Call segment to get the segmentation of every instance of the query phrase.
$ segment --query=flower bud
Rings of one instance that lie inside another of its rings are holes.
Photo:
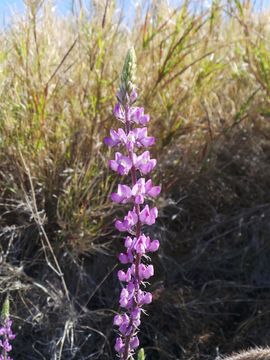
[[[2,311],[1,314],[4,319],[8,318],[10,313],[10,309],[9,296],[7,295],[2,307]]]
[[[121,80],[119,92],[117,96],[122,105],[124,105],[130,102],[130,98],[131,96],[131,101],[134,102],[136,98],[135,94],[136,94],[135,90],[136,72],[136,56],[135,51],[133,47],[131,47],[128,51],[125,60],[121,76]]]

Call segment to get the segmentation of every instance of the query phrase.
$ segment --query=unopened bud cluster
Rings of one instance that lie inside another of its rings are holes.
[[[124,105],[126,105],[131,102],[134,102],[136,99],[135,85],[136,79],[136,57],[134,48],[130,48],[126,56],[121,76],[121,80],[119,92],[118,91],[117,97],[120,103]]]

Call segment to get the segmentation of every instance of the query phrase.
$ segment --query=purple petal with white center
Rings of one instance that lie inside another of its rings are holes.
[[[110,160],[109,162],[109,166],[110,166],[112,170],[117,172],[121,175],[127,175],[129,172],[132,166],[132,162],[130,158],[121,154],[122,153],[116,152],[115,155],[115,160]]]
[[[139,171],[140,169],[141,174],[145,175],[151,172],[156,165],[156,160],[154,159],[152,159],[147,162],[148,163],[142,163],[139,167]]]
[[[122,315],[117,314],[117,315],[114,316],[113,324],[117,326],[121,325],[122,321]]]
[[[143,224],[151,225],[154,224],[156,219],[158,215],[158,211],[156,207],[150,209],[148,205],[146,205],[142,211],[141,211],[139,216],[140,220]]]
[[[145,127],[143,128],[135,128],[133,131],[134,136],[136,140],[136,146],[138,147],[145,146],[143,147],[148,147],[153,145],[155,141],[155,138],[153,137],[148,137],[147,134],[147,128]]]
[[[129,210],[128,215],[125,216],[123,221],[122,222],[118,220],[115,223],[115,227],[121,232],[126,231],[130,231],[133,226],[136,225],[137,221],[138,221],[138,217],[135,211],[130,211]]]
[[[130,117],[131,121],[136,123],[139,124],[140,117],[141,118],[144,114],[144,108],[140,107],[135,107],[130,109]]]
[[[110,132],[110,137],[105,137],[104,141],[106,145],[110,146],[111,147],[118,145],[120,142],[120,138],[118,134],[115,130],[111,129]]]
[[[157,197],[159,194],[161,190],[161,187],[159,186],[153,186],[152,181],[151,179],[150,179],[146,182],[145,187],[146,194],[152,197]]]
[[[144,175],[149,173],[156,165],[156,160],[154,159],[150,159],[150,155],[149,151],[146,151],[141,154],[142,155],[136,156],[135,154],[133,161],[134,159],[134,164],[136,168],[137,169]]]
[[[123,203],[123,204],[129,201],[132,195],[132,192],[129,186],[120,184],[119,183],[117,193],[112,193],[111,196],[112,201],[119,203]]]
[[[134,246],[134,250],[135,250],[137,254],[141,255],[145,254],[147,245],[146,242],[147,239],[143,233],[138,239],[136,239]]]

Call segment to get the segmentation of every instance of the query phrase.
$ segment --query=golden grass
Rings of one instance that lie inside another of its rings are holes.
[[[56,15],[51,2],[28,0],[26,4],[26,13],[13,19],[12,25],[1,33],[0,72],[0,84],[1,102],[0,107],[1,155],[2,171],[1,180],[2,196],[6,198],[13,197],[23,201],[23,188],[30,188],[19,154],[20,150],[28,167],[36,190],[39,194],[38,209],[46,211],[48,221],[60,223],[62,236],[81,246],[83,251],[89,249],[93,240],[106,233],[105,216],[112,210],[107,198],[114,181],[106,169],[109,155],[102,142],[110,127],[115,125],[112,112],[120,69],[128,44],[135,45],[138,61],[138,81],[139,101],[152,116],[151,130],[158,138],[157,153],[184,140],[189,148],[195,148],[196,143],[205,144],[205,150],[200,161],[204,162],[216,137],[247,116],[255,117],[262,113],[267,114],[270,83],[269,31],[265,14],[253,15],[247,2],[229,1],[223,6],[214,1],[210,8],[196,13],[188,0],[180,9],[171,9],[165,6],[157,7],[154,1],[145,14],[138,7],[133,26],[128,31],[117,15],[114,2],[94,3],[91,15],[84,8],[65,18]]]

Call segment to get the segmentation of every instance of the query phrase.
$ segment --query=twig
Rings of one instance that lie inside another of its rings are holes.
[[[25,189],[24,188],[23,183],[22,185],[26,200],[33,217],[43,236],[55,263],[55,267],[53,266],[47,257],[45,247],[43,243],[42,241],[42,243],[47,262],[48,266],[50,266],[55,273],[60,277],[65,294],[68,301],[70,301],[69,293],[65,282],[64,275],[62,271],[56,256],[44,228],[42,219],[41,219],[37,206],[34,188],[32,180],[30,171],[25,162],[24,158],[20,149],[19,150],[19,154],[21,158],[23,165],[28,177],[31,189],[32,198],[32,202],[33,206],[31,206],[31,203]]]

